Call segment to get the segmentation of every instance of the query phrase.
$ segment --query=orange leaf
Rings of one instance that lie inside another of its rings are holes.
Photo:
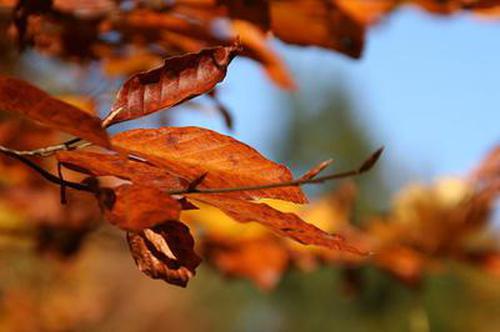
[[[168,58],[161,67],[132,76],[122,87],[119,92],[106,121],[107,125],[130,120],[167,108],[171,107],[204,93],[211,91],[219,82],[223,80],[226,74],[227,67],[237,53],[240,46],[234,45],[232,46],[209,48],[197,53],[192,53],[180,56]]]
[[[30,84],[22,80],[14,78],[0,76],[0,111],[6,111],[21,114],[48,127],[66,132],[101,146],[108,147],[109,143],[107,134],[101,124],[100,119],[67,103],[52,97],[45,92]]]
[[[325,1],[315,0],[316,1],[293,0],[289,1],[271,1],[271,13],[272,31],[279,38],[286,42],[307,46],[314,45],[333,49],[355,58],[359,58],[363,49],[364,37],[364,27],[337,7],[333,1]]]
[[[252,281],[261,288],[265,290],[269,290],[276,286],[284,272],[286,271],[290,262],[290,258],[287,248],[273,237],[263,237],[263,238],[244,240],[238,238],[232,239],[212,239],[205,245],[208,257],[213,264],[227,276],[236,277],[246,277]]]
[[[115,149],[144,158],[158,167],[162,167],[171,173],[192,182],[207,172],[205,179],[198,185],[197,189],[220,188],[225,188],[285,182],[292,180],[292,174],[285,166],[275,163],[265,158],[254,149],[232,138],[207,129],[192,127],[166,127],[157,129],[137,129],[117,134],[111,139]],[[226,195],[233,197],[254,199],[263,197],[280,199],[300,203],[304,203],[307,199],[299,188],[293,187],[237,192]]]
[[[150,187],[154,187],[164,190],[170,190],[186,188],[188,185],[187,181],[178,178],[167,171],[143,162],[131,160],[120,155],[115,155],[78,150],[73,151],[61,151],[56,154],[58,161],[68,168],[80,172],[94,176],[114,176],[122,179],[131,181],[135,184]]]
[[[355,20],[364,25],[370,25],[378,22],[380,19],[391,11],[394,10],[400,1],[398,0],[336,0],[337,5],[343,10],[355,19]]]
[[[140,271],[154,279],[161,279],[171,284],[185,287],[190,279],[194,276],[196,267],[200,264],[201,260],[194,251],[194,241],[187,226],[177,221],[169,221],[163,224],[139,233],[127,233],[127,239],[131,253]]]
[[[275,53],[267,42],[265,33],[256,26],[249,22],[241,20],[233,20],[232,25],[236,35],[239,37],[246,54],[260,63],[264,66],[269,76],[276,84],[285,89],[293,89],[296,87],[292,77],[282,59]]]
[[[104,213],[105,219],[112,224],[128,231],[138,231],[158,225],[171,220],[175,220],[179,219],[181,208],[181,204],[167,194],[156,188],[134,185],[125,184],[113,189],[107,188],[102,188],[97,195],[99,203]]]
[[[267,227],[275,233],[281,236],[290,238],[304,245],[315,245],[338,250],[343,250],[357,254],[365,254],[356,248],[352,247],[346,243],[343,238],[337,235],[327,233],[315,226],[304,221],[295,214],[281,212],[264,203],[256,203],[238,199],[229,198],[226,196],[214,194],[188,194],[189,198],[195,200],[211,205],[219,209],[232,218],[240,222],[246,223],[251,222],[257,222]]]

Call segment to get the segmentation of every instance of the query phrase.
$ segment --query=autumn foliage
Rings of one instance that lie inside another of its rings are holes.
[[[291,0],[221,1],[203,0],[166,2],[158,1],[0,1],[0,7],[9,17],[8,35],[21,51],[28,49],[82,64],[97,60],[107,75],[125,77],[104,117],[50,94],[26,80],[0,75],[0,111],[9,113],[0,128],[2,169],[11,183],[1,192],[1,199],[26,212],[32,220],[39,220],[35,232],[39,249],[64,255],[73,254],[87,235],[98,227],[99,216],[123,231],[136,266],[149,277],[185,287],[203,259],[227,275],[249,278],[262,288],[271,289],[290,267],[310,270],[322,263],[348,268],[370,265],[389,273],[408,285],[415,286],[421,282],[424,272],[437,270],[442,257],[463,261],[498,274],[500,255],[490,242],[471,245],[471,237],[487,228],[500,188],[500,153],[497,147],[472,175],[451,184],[412,188],[398,196],[392,212],[384,216],[367,216],[363,227],[350,223],[357,188],[349,182],[330,195],[309,204],[300,186],[359,175],[370,170],[383,152],[380,148],[351,171],[322,175],[331,162],[325,162],[313,167],[301,177],[295,178],[287,167],[269,160],[253,148],[233,138],[205,128],[164,126],[151,129],[132,129],[112,134],[109,127],[168,109],[205,94],[214,101],[229,125],[232,117],[217,99],[217,85],[223,81],[235,56],[249,57],[259,63],[274,83],[283,89],[295,89],[295,80],[269,42],[270,35],[290,44],[328,48],[356,59],[362,55],[366,30],[400,6],[414,5],[439,15],[467,11],[477,15],[496,16],[500,7],[500,1],[474,0],[347,0],[313,1]],[[453,185],[460,194],[450,199],[440,187]],[[37,203],[55,207],[49,216],[41,215]]]

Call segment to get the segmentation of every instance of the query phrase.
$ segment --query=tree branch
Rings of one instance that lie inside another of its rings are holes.
[[[191,185],[185,189],[165,191],[168,195],[173,195],[194,194],[198,193],[207,194],[215,194],[235,192],[259,190],[286,187],[301,186],[309,184],[318,184],[328,181],[360,175],[370,170],[376,163],[385,149],[382,147],[377,150],[371,155],[356,169],[324,176],[318,177],[307,175],[291,181],[251,186],[221,188],[197,189],[197,187],[203,180],[206,174],[196,181],[196,185]],[[67,187],[78,190],[94,193],[94,190],[89,186],[84,184],[67,181],[49,172],[21,154],[17,151],[0,146],[0,151],[6,155],[22,162],[36,171],[47,180],[63,187]],[[316,174],[329,164],[329,162],[324,162],[315,168],[320,168],[310,174]],[[79,138],[72,141],[79,141]]]
[[[197,193],[210,194],[215,194],[235,192],[260,190],[284,187],[301,186],[308,184],[319,184],[328,181],[360,175],[370,170],[377,162],[383,152],[384,148],[382,147],[377,150],[370,156],[356,169],[338,173],[336,173],[320,177],[302,177],[292,181],[259,185],[253,186],[236,187],[226,188],[196,189],[191,186],[185,189],[168,191],[166,192],[171,195],[193,194]]]
[[[23,155],[18,154],[7,148],[0,146],[0,152],[7,156],[20,161],[34,170],[47,180],[58,185],[63,186],[82,191],[93,192],[93,190],[88,186],[84,184],[67,181],[60,178],[54,175]]]

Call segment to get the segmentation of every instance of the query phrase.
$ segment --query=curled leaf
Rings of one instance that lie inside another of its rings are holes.
[[[154,279],[162,279],[168,283],[180,286],[185,287],[190,279],[194,276],[196,267],[200,264],[201,260],[194,251],[194,241],[187,226],[177,221],[169,221],[161,225],[136,233],[131,232],[127,233],[127,239],[131,253],[137,266],[141,272]]]
[[[135,75],[125,82],[119,91],[110,113],[105,121],[106,125],[134,119],[175,105],[204,93],[211,91],[217,84],[224,79],[228,65],[240,50],[238,45],[204,49],[198,53],[194,53],[168,58],[161,67]]]
[[[102,126],[100,119],[78,108],[60,100],[52,97],[43,91],[25,81],[15,78],[0,76],[0,111],[7,111],[23,115],[32,120],[54,129],[60,130],[84,139],[101,146],[108,147],[109,143],[108,137],[106,132]]]

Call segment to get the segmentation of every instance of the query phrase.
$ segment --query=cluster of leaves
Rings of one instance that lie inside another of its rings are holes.
[[[131,77],[120,89],[107,117],[102,121],[96,116],[51,96],[25,81],[8,77],[0,77],[0,110],[20,114],[46,126],[79,137],[63,144],[30,151],[19,151],[4,147],[0,150],[8,156],[18,159],[35,169],[48,180],[60,185],[62,202],[66,202],[66,187],[95,194],[107,221],[126,231],[131,252],[140,270],[153,278],[159,278],[184,287],[201,261],[194,251],[194,241],[187,226],[179,222],[182,210],[196,209],[197,201],[216,207],[239,222],[258,222],[282,236],[291,238],[303,244],[309,244],[359,253],[357,249],[346,244],[341,237],[327,233],[303,221],[294,214],[281,212],[255,199],[270,198],[304,204],[308,200],[297,186],[310,182],[319,182],[334,178],[362,173],[370,168],[380,155],[380,150],[356,171],[319,178],[315,177],[327,164],[320,165],[295,181],[291,173],[285,166],[269,161],[252,148],[232,138],[207,129],[195,127],[164,127],[156,129],[134,129],[109,137],[105,129],[117,123],[131,120],[175,105],[212,89],[225,76],[227,67],[239,49],[238,44],[205,49],[200,52],[166,59],[164,66]],[[88,176],[83,182],[74,182],[64,179],[62,169],[56,177],[26,157],[32,155],[46,157],[55,153],[59,165]],[[101,182],[98,177],[114,177],[114,181]],[[93,148],[84,150],[90,143]],[[83,138],[88,142],[80,144]]]
[[[136,129],[109,136],[106,129],[118,123],[128,121],[175,106],[202,94],[213,94],[217,84],[222,81],[233,58],[239,54],[258,61],[276,84],[284,88],[294,88],[293,80],[282,61],[271,48],[267,39],[268,32],[288,43],[326,47],[355,58],[361,56],[366,28],[400,5],[414,3],[436,13],[450,13],[460,10],[493,11],[500,6],[500,1],[472,0],[433,1],[429,0],[400,1],[396,0],[267,1],[179,0],[172,3],[161,1],[60,1],[2,0],[0,10],[14,16],[10,32],[21,48],[31,47],[50,55],[79,60],[100,59],[109,74],[132,75],[122,84],[105,119],[50,95],[25,81],[9,77],[0,77],[0,110],[22,115],[49,128],[56,140],[42,140],[49,146],[32,145],[41,142],[31,124],[18,119],[9,122],[0,150],[5,156],[19,160],[59,187],[47,189],[50,202],[60,197],[65,206],[58,212],[76,213],[76,231],[60,220],[47,236],[45,224],[58,218],[42,216],[36,231],[42,235],[40,247],[52,246],[53,230],[70,228],[71,233],[83,238],[96,225],[88,220],[98,220],[94,202],[88,200],[90,193],[95,197],[106,220],[126,232],[131,253],[140,270],[152,278],[159,278],[176,285],[185,286],[202,260],[194,250],[194,239],[188,226],[203,229],[196,220],[197,211],[218,211],[213,220],[227,218],[243,223],[255,222],[271,232],[258,230],[257,240],[219,236],[219,231],[199,233],[203,255],[228,274],[249,277],[265,288],[273,287],[286,267],[294,263],[308,268],[320,260],[355,265],[366,261],[365,253],[371,250],[380,252],[371,262],[406,280],[417,280],[421,268],[408,271],[409,262],[422,266],[429,249],[396,227],[363,230],[348,226],[349,212],[354,196],[351,189],[343,189],[337,196],[303,210],[283,202],[302,204],[308,201],[299,186],[359,174],[371,168],[381,154],[380,149],[356,170],[318,177],[328,163],[318,165],[296,180],[285,166],[269,161],[252,148],[228,136],[198,127],[165,127],[154,129]],[[455,218],[486,220],[494,194],[479,190],[475,201],[463,209],[481,215],[459,216]],[[41,193],[39,181],[30,174],[15,185],[25,192],[35,191]],[[282,238],[327,249],[305,250]],[[322,223],[315,225],[302,220],[316,214],[323,214]],[[61,131],[77,137],[59,145],[61,136],[53,131]],[[26,132],[25,143],[13,138],[19,131]],[[330,225],[326,220],[345,220],[345,224]],[[12,194],[9,188],[2,194],[10,203]],[[350,238],[356,245],[348,245],[341,234]],[[45,158],[55,155],[57,163]],[[25,204],[30,205],[34,200],[25,198]],[[169,55],[159,67],[153,66]]]
[[[416,5],[436,14],[450,14],[463,10],[471,11],[485,15],[496,16],[500,7],[500,1],[496,0],[257,0],[250,1],[236,0],[183,0],[169,1],[147,0],[113,0],[69,1],[47,0],[40,1],[22,0],[1,0],[0,12],[13,12],[14,19],[10,33],[11,37],[17,40],[21,48],[32,46],[44,53],[78,60],[101,59],[108,74],[132,74],[158,64],[162,57],[189,52],[197,52],[204,48],[222,45],[230,45],[239,40],[242,47],[242,54],[262,64],[271,79],[280,87],[291,89],[295,86],[293,79],[282,60],[277,55],[266,38],[268,32],[287,43],[328,48],[354,58],[361,57],[367,27],[378,22],[382,18],[403,5]]]

